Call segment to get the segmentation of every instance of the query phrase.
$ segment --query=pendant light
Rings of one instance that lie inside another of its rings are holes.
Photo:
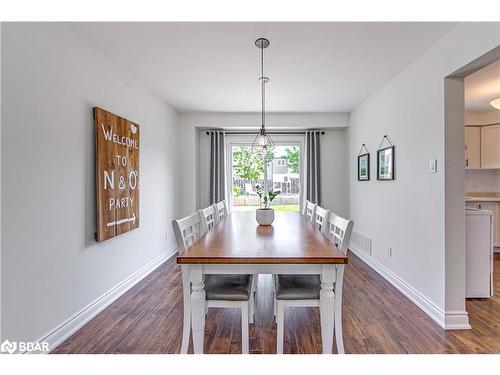
[[[269,78],[264,75],[264,51],[270,44],[269,40],[265,38],[260,38],[255,41],[255,45],[261,50],[261,75],[259,79],[261,83],[261,125],[259,133],[256,137],[252,145],[252,149],[253,148],[259,147],[263,157],[266,157],[270,148],[274,146],[271,137],[267,132],[265,126],[265,89],[266,85],[269,81]]]
[[[490,102],[490,105],[494,108],[498,110],[500,110],[500,97],[496,99],[495,99]]]

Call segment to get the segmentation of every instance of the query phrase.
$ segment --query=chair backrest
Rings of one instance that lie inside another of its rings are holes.
[[[199,210],[193,214],[187,217],[177,220],[173,220],[172,223],[174,230],[175,235],[178,248],[180,253],[184,251],[200,238],[203,233],[203,226],[200,215]]]
[[[315,228],[321,232],[324,232],[326,228],[326,221],[330,211],[321,207],[317,205],[314,212],[314,217],[313,224]]]
[[[349,243],[352,230],[354,222],[351,220],[345,219],[331,211],[326,220],[325,229],[324,234],[345,254],[347,254],[347,250]]]
[[[311,202],[307,200],[305,201],[303,212],[303,216],[312,222],[313,221],[316,205]]]
[[[226,218],[227,214],[228,214],[227,211],[225,200],[222,201],[214,204],[214,206],[217,218],[217,222],[219,222]]]
[[[216,206],[212,205],[206,208],[202,209],[199,210],[203,226],[205,231],[209,231],[213,229],[217,223],[217,217],[215,207]]]

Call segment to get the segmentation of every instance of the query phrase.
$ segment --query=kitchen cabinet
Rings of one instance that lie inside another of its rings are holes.
[[[483,126],[480,131],[481,137],[481,150],[480,152],[481,156],[481,160],[480,164],[482,169],[496,169],[500,168],[500,125],[495,125]]]
[[[465,169],[477,169],[481,168],[481,127],[466,126],[465,129]]]
[[[493,224],[494,228],[493,232],[493,239],[494,247],[500,247],[500,202],[472,202],[468,201],[470,202],[466,202],[466,207],[474,208],[479,209],[489,210],[493,212]]]
[[[465,264],[466,298],[490,298],[493,294],[493,269],[492,236],[492,215],[488,211],[482,210],[467,210],[465,216],[466,239],[465,254]]]

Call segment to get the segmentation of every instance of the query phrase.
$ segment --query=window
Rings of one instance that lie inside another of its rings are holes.
[[[273,201],[272,206],[276,211],[299,211],[301,191],[300,178],[301,180],[300,144],[275,143],[273,150],[273,160],[265,165],[252,148],[250,143],[230,143],[228,150],[230,154],[230,171],[231,188],[230,195],[232,208],[237,211],[254,210],[259,207],[260,200],[255,190],[256,186],[264,186],[265,174],[267,178],[267,185],[269,190],[281,192]]]

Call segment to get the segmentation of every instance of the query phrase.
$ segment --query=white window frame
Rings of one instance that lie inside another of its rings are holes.
[[[255,139],[255,134],[230,134],[226,136],[226,190],[228,194],[227,204],[229,212],[233,212],[232,191],[232,171],[233,167],[232,162],[232,146],[251,146]],[[300,155],[300,171],[299,175],[300,181],[299,208],[299,212],[302,212],[304,188],[304,170],[305,164],[304,160],[305,140],[305,135],[301,134],[271,134],[271,137],[275,146],[298,146]]]

